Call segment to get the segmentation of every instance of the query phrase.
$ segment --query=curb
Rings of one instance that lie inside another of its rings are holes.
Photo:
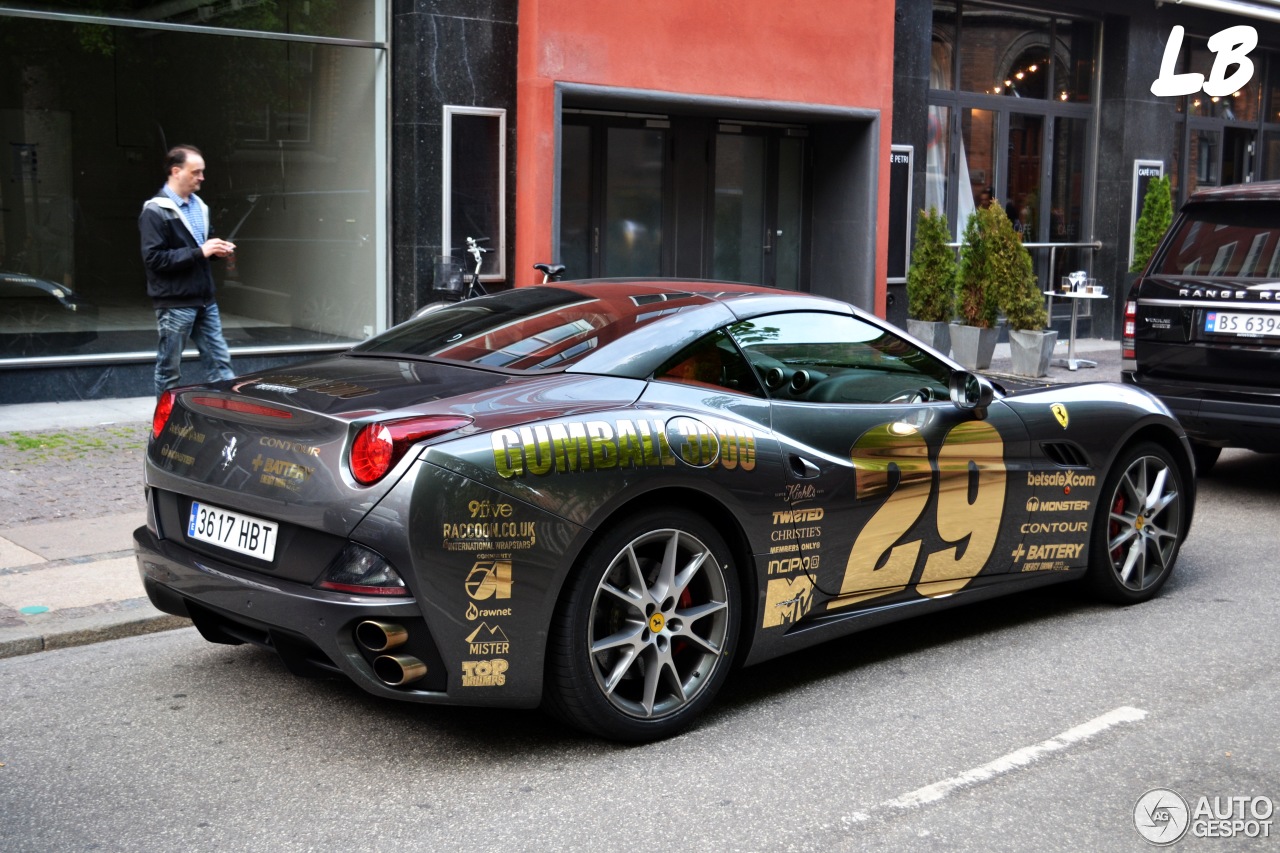
[[[0,660],[49,650],[87,645],[103,641],[142,635],[192,626],[191,620],[183,617],[159,613],[142,616],[126,612],[67,621],[71,624],[49,625],[50,630],[33,634],[30,629],[0,629]]]

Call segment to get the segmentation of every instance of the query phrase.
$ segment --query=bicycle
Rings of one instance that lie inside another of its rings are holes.
[[[483,254],[494,250],[480,245],[490,239],[485,237],[475,238],[468,236],[465,240],[467,253],[471,254],[474,260],[474,268],[469,280],[464,287],[462,263],[451,255],[436,256],[431,291],[435,299],[414,312],[410,319],[414,319],[452,304],[489,294],[479,278],[483,260]]]
[[[556,264],[534,263],[533,268],[543,273],[542,284],[559,281],[566,269],[566,266],[562,264]]]

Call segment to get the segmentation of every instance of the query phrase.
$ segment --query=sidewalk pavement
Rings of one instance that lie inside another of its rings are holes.
[[[136,508],[96,518],[14,523],[0,520],[0,658],[188,626],[190,621],[158,612],[146,598],[132,551],[132,531],[146,522],[140,484],[141,472],[132,467],[97,472],[91,469],[76,474],[91,485],[107,477],[138,477]],[[150,421],[154,402],[150,397],[97,401],[0,406],[0,441],[18,434],[54,431],[105,431],[110,424],[141,427]],[[1119,381],[1120,349],[1118,341],[1078,340],[1076,356],[1095,360],[1098,367],[1071,371],[1061,364],[1051,365],[1048,376],[1038,380],[1021,380],[1008,374],[1011,365],[1006,344],[998,344],[989,375],[1011,387],[1096,381]],[[1067,344],[1060,341],[1054,360],[1065,357]],[[19,478],[18,471],[0,471],[0,478]]]

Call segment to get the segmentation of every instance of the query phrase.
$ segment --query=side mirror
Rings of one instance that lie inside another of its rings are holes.
[[[956,407],[964,411],[972,411],[976,418],[985,419],[988,408],[994,398],[994,389],[990,382],[983,377],[966,371],[956,370],[951,375],[949,385],[950,398]]]

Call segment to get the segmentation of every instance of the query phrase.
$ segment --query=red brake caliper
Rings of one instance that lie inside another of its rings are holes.
[[[692,597],[687,587],[679,597],[677,606],[680,610],[686,608],[692,603]],[[672,646],[672,651],[673,655],[678,655],[687,647],[688,643],[682,639],[677,639]]]
[[[1122,492],[1117,494],[1110,510],[1114,514],[1122,514],[1126,505],[1126,499]],[[1108,526],[1108,533],[1109,539],[1115,539],[1120,531],[1120,522],[1115,520],[1110,520]],[[1122,548],[1118,546],[1109,553],[1113,561],[1121,559]]]

